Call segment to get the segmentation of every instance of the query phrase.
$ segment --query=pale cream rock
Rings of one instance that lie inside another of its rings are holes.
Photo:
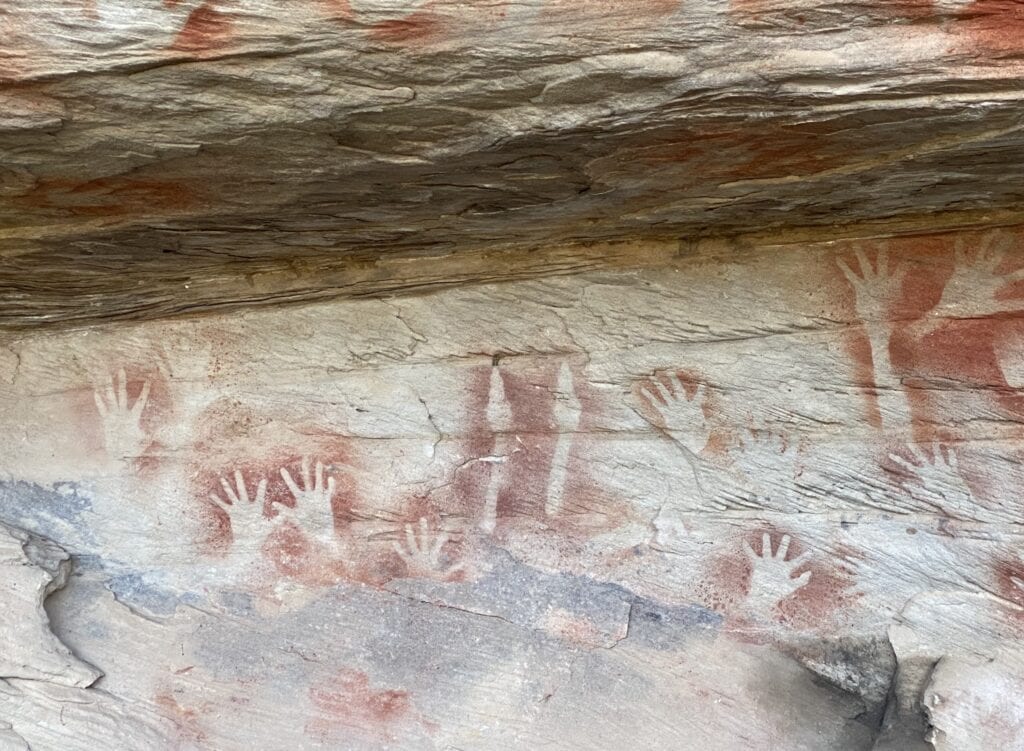
[[[66,584],[70,571],[68,554],[55,544],[4,524],[0,524],[0,579],[3,589],[0,603],[0,679],[25,679],[82,688],[91,685],[102,675],[100,671],[76,658],[50,631],[48,616],[42,605],[46,597]]]
[[[1024,704],[1020,701],[1024,690],[1024,674],[996,660],[982,662],[968,661],[957,658],[945,658],[939,662],[934,671],[924,697],[924,702],[932,727],[930,739],[936,751],[990,751],[994,749],[1017,751],[1024,749]]]

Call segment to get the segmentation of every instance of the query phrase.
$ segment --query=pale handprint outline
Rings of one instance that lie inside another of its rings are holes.
[[[211,501],[228,516],[231,525],[233,544],[236,545],[244,539],[256,539],[267,532],[266,502],[267,492],[267,478],[261,478],[257,484],[254,497],[250,497],[245,478],[241,470],[237,469],[233,472],[234,488],[226,477],[220,477],[220,483],[224,497],[215,491],[211,491],[208,496]]]
[[[943,318],[968,318],[1014,312],[1024,309],[1024,299],[1018,298],[1000,300],[995,296],[1010,284],[1024,280],[1024,268],[1003,274],[999,269],[1004,265],[1007,251],[1013,247],[1012,237],[998,230],[986,234],[973,252],[968,248],[964,238],[958,238],[954,247],[954,270],[944,288],[938,305],[931,310],[931,315]],[[983,310],[971,309],[969,305],[981,302],[986,306]]]
[[[902,486],[914,499],[939,509],[953,518],[972,519],[977,509],[973,494],[960,470],[958,458],[953,448],[932,442],[929,453],[914,445],[908,445],[906,449],[910,456],[910,460],[893,452],[889,452],[889,460],[899,467],[903,476]]]
[[[219,477],[222,494],[212,489],[208,494],[208,498],[215,508],[228,517],[231,529],[231,544],[209,571],[221,582],[245,579],[258,570],[257,561],[269,534],[273,531],[273,525],[266,515],[267,481],[264,477],[257,481],[254,494],[250,495],[249,486],[241,469],[235,469],[232,475],[234,486],[227,477]]]
[[[109,456],[116,460],[130,460],[139,456],[150,440],[141,424],[141,418],[148,401],[150,393],[150,380],[144,380],[138,396],[133,403],[129,406],[128,381],[125,369],[121,367],[118,372],[110,377],[110,381],[102,388],[96,387],[93,392],[95,404],[101,420],[105,447]]]
[[[707,385],[702,383],[697,385],[692,396],[688,395],[685,387],[677,373],[669,371],[666,375],[668,386],[656,377],[646,380],[638,389],[639,395],[657,416],[662,424],[658,425],[677,445],[693,455],[697,455],[704,449],[710,438],[710,428],[704,410],[704,405],[707,394]]]
[[[297,527],[306,535],[326,547],[335,555],[347,558],[349,553],[348,545],[339,536],[335,527],[335,517],[333,509],[333,499],[336,489],[336,477],[326,474],[326,466],[318,459],[314,465],[311,457],[307,455],[301,458],[301,486],[285,466],[280,469],[280,474],[294,501],[294,505],[275,504],[275,519],[282,523],[290,523]]]
[[[775,478],[777,483],[784,487],[790,487],[803,472],[801,461],[802,454],[799,441],[791,440],[781,433],[766,429],[751,429],[746,436],[739,437],[739,450],[734,460],[736,467],[748,488],[762,496],[767,496],[763,480]]]
[[[893,303],[900,295],[907,270],[902,265],[894,264],[890,267],[888,243],[878,243],[874,266],[862,245],[855,245],[853,251],[858,263],[857,272],[842,258],[837,258],[836,263],[854,290],[856,311],[860,319],[866,323],[883,322],[889,320],[889,312]]]
[[[396,553],[406,566],[407,573],[410,577],[446,580],[456,573],[462,571],[466,566],[461,562],[446,566],[442,555],[444,547],[451,539],[450,534],[440,529],[433,531],[426,516],[418,519],[418,534],[412,523],[404,524],[405,543],[404,547],[399,541],[392,541],[392,546]]]
[[[884,432],[906,432],[912,422],[911,408],[901,379],[897,377],[891,361],[890,350],[892,335],[889,311],[902,292],[906,269],[903,265],[890,263],[888,243],[876,243],[875,264],[872,264],[862,245],[855,245],[853,250],[858,262],[857,272],[843,259],[837,257],[836,262],[854,291],[857,315],[864,326],[870,346],[875,388]]]
[[[766,531],[762,536],[761,553],[756,552],[747,540],[743,541],[744,551],[750,563],[751,575],[747,601],[759,609],[769,610],[808,585],[813,573],[808,569],[795,578],[792,575],[812,557],[811,551],[807,551],[787,561],[787,557],[791,543],[791,536],[787,534],[782,536],[775,551],[772,548],[772,535]]]

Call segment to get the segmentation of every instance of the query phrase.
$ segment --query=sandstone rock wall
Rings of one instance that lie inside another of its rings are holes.
[[[469,287],[422,296],[349,301],[59,332],[6,335],[0,343],[0,520],[5,524],[0,627],[0,734],[7,747],[41,749],[626,749],[945,750],[1023,748],[1024,557],[1021,553],[1021,421],[1024,414],[1024,228],[788,246],[768,251],[696,252],[655,268]]]
[[[181,0],[4,0],[0,19],[0,325],[134,318],[253,304],[551,273],[597,265],[611,254],[590,244],[639,239],[676,241],[800,227],[825,228],[884,220],[932,230],[936,212],[966,214],[958,223],[987,223],[1004,213],[1022,223],[1021,46],[1024,12],[1013,0],[886,0],[836,3],[825,0]]]

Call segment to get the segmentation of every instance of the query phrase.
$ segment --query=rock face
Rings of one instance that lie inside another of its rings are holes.
[[[425,288],[464,281],[544,275],[644,259],[600,242],[691,239],[797,227],[828,228],[881,220],[934,229],[921,215],[962,211],[956,222],[1021,220],[1021,46],[1024,12],[1013,0],[912,0],[858,3],[756,0],[604,0],[7,0],[0,12],[0,322],[9,325],[162,315],[254,303]]]
[[[1024,554],[1021,549],[1024,394],[1024,137],[1021,125],[1024,3],[1011,0],[912,0],[839,4],[810,0],[4,0],[0,12],[0,749],[30,751],[234,751],[304,749],[443,751],[737,751],[1024,751]]]
[[[69,331],[5,335],[0,344],[0,410],[3,420],[0,514],[11,550],[4,556],[0,728],[6,747],[41,749],[608,749],[950,750],[1023,748],[1024,564],[1020,551],[1024,227],[860,242],[811,243],[743,253],[695,252],[659,269],[603,271],[544,280],[466,287],[417,297],[344,301]],[[58,545],[72,555],[74,574],[58,575]],[[48,620],[39,611],[40,596],[63,583],[47,602]]]

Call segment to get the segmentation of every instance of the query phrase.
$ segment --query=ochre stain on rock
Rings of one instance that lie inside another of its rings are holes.
[[[343,735],[353,733],[382,740],[392,739],[402,723],[408,720],[412,714],[412,703],[409,692],[397,689],[381,688],[373,685],[366,673],[353,669],[340,669],[334,678],[309,689],[310,700],[319,713],[309,726],[310,733],[325,738],[336,734]]]
[[[964,35],[968,41],[968,47],[978,54],[1012,58],[1024,53],[1024,4],[1018,0],[976,0],[963,10],[964,20],[960,23]]]
[[[66,179],[46,179],[38,181],[30,191],[13,199],[18,203],[27,207],[58,211],[75,217],[119,217],[140,216],[165,211],[174,213],[187,211],[193,207],[200,198],[193,187],[181,181],[150,179],[116,176],[82,182]]]
[[[1011,610],[1015,615],[1017,619],[1024,623],[1024,561],[1018,558],[1002,557],[992,562],[992,570],[995,578],[997,594],[1013,606]]]
[[[173,51],[193,53],[204,53],[223,47],[232,40],[234,22],[231,15],[217,9],[214,2],[205,2],[190,13],[184,25],[171,46]]]
[[[414,13],[404,18],[382,21],[371,26],[370,33],[373,38],[387,43],[412,45],[425,43],[438,40],[444,33],[444,23],[438,16],[428,10],[424,10]]]
[[[321,13],[328,17],[340,20],[349,20],[352,16],[352,9],[348,0],[313,0],[315,6],[319,9]]]

